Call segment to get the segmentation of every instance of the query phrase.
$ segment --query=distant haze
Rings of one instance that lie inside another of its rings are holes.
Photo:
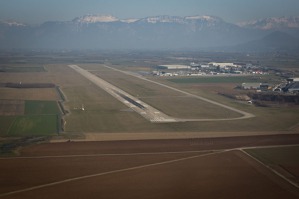
[[[149,16],[165,15],[176,16],[211,15],[221,17],[226,21],[232,23],[255,20],[260,18],[288,16],[299,16],[299,0],[248,0],[244,1],[236,0],[141,0],[70,0],[0,0],[0,20],[12,20],[29,24],[40,24],[47,21],[69,21],[76,17],[88,14],[112,15],[124,19],[141,18]]]
[[[13,21],[0,21],[0,49],[113,49],[162,49],[166,50],[177,49],[203,50],[256,51],[280,51],[299,52],[299,17],[289,17],[269,18],[261,19],[237,25],[227,22],[221,18],[216,16],[201,15],[189,15],[184,17],[164,15],[158,16],[153,16],[137,19],[121,19],[111,15],[87,15],[80,16],[68,21],[58,21],[46,22],[39,25],[28,25]]]

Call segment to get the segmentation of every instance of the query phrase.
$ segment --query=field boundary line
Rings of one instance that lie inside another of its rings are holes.
[[[77,177],[67,179],[50,183],[45,184],[32,187],[10,192],[0,194],[0,197],[2,197],[16,194],[35,190],[53,186],[62,184],[75,181],[82,180],[90,178],[102,176],[111,174],[115,174],[123,172],[136,170],[151,167],[169,164],[183,161],[192,159],[214,155],[227,152],[232,151],[231,149],[226,149],[228,150],[223,150],[211,153],[193,156],[182,158],[171,160],[160,162],[154,163],[138,166],[122,169],[99,173]]]
[[[252,149],[256,149],[271,148],[277,148],[292,147],[298,147],[299,145],[299,144],[292,144],[288,145],[286,144],[284,145],[275,145],[263,146],[259,146],[245,147],[237,148],[240,150]]]
[[[129,156],[148,155],[160,155],[175,154],[179,154],[198,153],[207,153],[211,152],[212,153],[222,151],[224,150],[222,149],[219,150],[210,150],[192,151],[186,151],[168,152],[157,152],[139,153],[132,153],[114,154],[108,154],[110,153],[104,154],[91,154],[73,155],[66,155],[48,156],[27,156],[21,157],[8,157],[0,158],[0,160],[20,159],[38,159],[57,158],[65,158],[84,157],[92,157],[111,156]]]
[[[251,155],[242,149],[240,149],[238,150],[242,152],[246,155],[257,162],[261,165],[268,169],[270,171],[278,176],[290,184],[297,188],[299,188],[299,185],[286,177],[277,171],[261,161],[257,158]]]

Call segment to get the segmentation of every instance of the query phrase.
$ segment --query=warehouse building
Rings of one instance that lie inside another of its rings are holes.
[[[189,69],[192,67],[185,65],[160,65],[156,67],[159,69],[165,69],[172,70],[185,69]]]

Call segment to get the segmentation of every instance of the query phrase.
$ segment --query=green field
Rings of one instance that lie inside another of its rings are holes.
[[[8,132],[10,128],[14,122],[16,118],[16,116],[0,116],[0,135],[6,135]]]
[[[41,115],[43,116],[37,115],[28,115],[26,116],[19,116],[17,117],[7,133],[8,136],[18,136],[31,135],[29,136],[36,135],[50,135],[57,132],[58,126],[58,116],[56,115]]]
[[[50,135],[59,132],[60,126],[60,111],[58,105],[56,101],[31,101],[27,100],[25,103],[25,114],[21,116],[0,116],[0,136],[22,136],[43,135]]]
[[[56,101],[36,101],[28,100],[26,101],[25,102],[25,115],[36,115],[53,114],[59,114],[60,112]]]

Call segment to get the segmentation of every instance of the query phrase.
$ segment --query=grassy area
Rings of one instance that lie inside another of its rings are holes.
[[[18,73],[29,72],[45,72],[45,70],[43,66],[32,67],[28,66],[21,67],[15,66],[11,66],[7,67],[4,66],[0,67],[0,72]]]
[[[16,119],[12,125],[7,133],[7,136],[19,136],[46,135],[50,135],[57,132],[58,128],[58,116],[56,115],[28,115],[26,116],[17,116]]]
[[[241,103],[222,96],[208,90],[202,90],[189,84],[177,84],[164,80],[168,85],[202,96],[256,115],[256,117],[251,119],[230,121],[206,122],[194,122],[155,124],[149,122],[133,111],[129,111],[127,107],[98,87],[87,81],[83,77],[75,73],[69,77],[68,87],[61,87],[69,101],[66,104],[72,113],[66,117],[66,131],[73,132],[153,132],[199,132],[212,132],[237,131],[241,132],[246,131],[278,131],[287,130],[299,122],[299,107],[269,108],[257,107],[245,103]],[[216,118],[227,118],[236,117],[235,113],[230,111],[226,112],[220,107],[205,103],[195,99],[195,102],[182,94],[164,87],[119,73],[97,65],[78,65],[84,67],[89,67],[96,71],[100,77],[155,107],[172,115],[178,117],[183,116],[189,117],[205,118],[209,117]],[[83,103],[85,107],[85,111],[74,109],[80,107]]]
[[[241,115],[230,110],[203,101],[192,97],[188,97],[187,95],[177,91],[164,87],[160,85],[127,75],[119,72],[113,71],[111,69],[103,68],[99,67],[100,72],[97,72],[96,74],[107,81],[116,86],[147,103],[171,116],[179,118],[188,118],[195,119],[210,118],[214,119],[225,118],[238,117]]]
[[[0,136],[3,135],[7,134],[7,133],[14,122],[17,116],[0,116]]]
[[[250,149],[244,150],[247,152],[263,162],[267,164],[284,165],[290,165],[288,164],[294,165],[298,165],[299,167],[299,146],[292,146],[290,147],[262,148],[254,149]]]
[[[28,100],[26,101],[25,102],[25,114],[28,115],[35,115],[52,114],[60,114],[60,110],[59,109],[56,101],[36,101]]]
[[[22,136],[43,135],[50,135],[59,132],[60,126],[60,111],[56,101],[25,101],[25,114],[21,116],[0,116],[0,136]]]

